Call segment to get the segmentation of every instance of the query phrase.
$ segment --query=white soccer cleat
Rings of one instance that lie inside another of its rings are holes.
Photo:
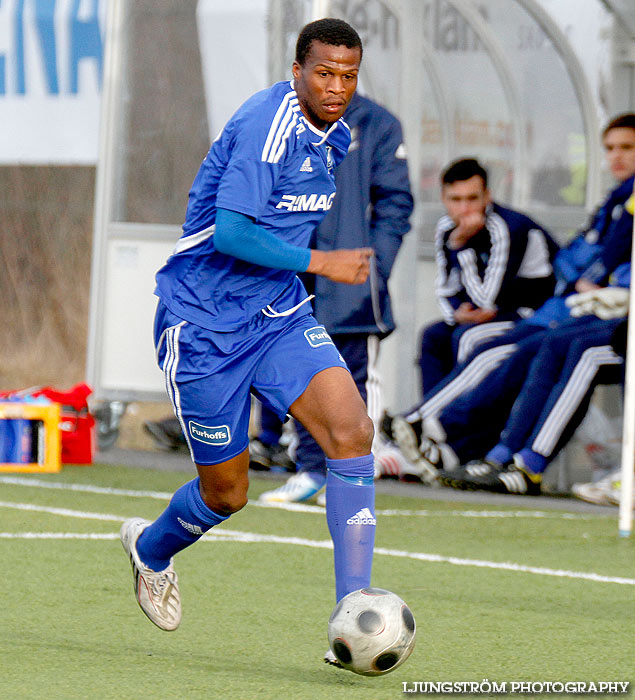
[[[274,490],[265,492],[260,495],[259,500],[267,502],[301,502],[306,501],[317,495],[324,488],[326,481],[325,475],[319,482],[307,472],[301,471],[290,477],[285,484]]]
[[[331,649],[329,648],[324,656],[324,662],[328,664],[339,668],[343,668],[341,664]]]
[[[621,496],[621,471],[619,468],[596,482],[574,484],[571,489],[574,496],[585,501],[601,505],[619,505]],[[635,493],[633,499],[633,506],[635,509]]]
[[[178,627],[181,621],[181,605],[177,574],[174,570],[172,560],[165,570],[157,572],[147,567],[140,559],[136,549],[136,542],[150,522],[140,518],[131,518],[124,522],[120,531],[120,537],[124,551],[128,554],[133,570],[135,596],[139,605],[148,618],[160,628],[166,631],[173,631]]]

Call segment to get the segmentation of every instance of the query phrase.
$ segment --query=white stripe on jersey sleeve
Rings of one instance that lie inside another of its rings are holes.
[[[288,109],[288,101],[296,94],[292,91],[287,93],[280,104],[272,122],[262,151],[261,160],[266,161],[274,138],[275,136],[281,120],[287,111]]]
[[[280,143],[272,159],[271,155],[268,162],[278,163],[285,150],[287,140],[292,131],[295,127],[298,121],[298,116],[297,112],[299,108],[295,109],[291,119],[281,139],[280,138]]]
[[[297,97],[295,92],[291,91],[285,95],[275,115],[268,133],[266,141],[262,151],[261,160],[268,162],[278,162],[284,152],[286,145],[286,140],[297,122],[300,110]]]

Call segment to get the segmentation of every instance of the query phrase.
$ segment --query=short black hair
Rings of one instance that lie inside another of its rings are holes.
[[[458,181],[465,181],[475,176],[481,176],[485,188],[487,188],[488,180],[487,170],[474,158],[464,158],[452,162],[443,172],[441,176],[441,181],[442,185],[451,184]]]
[[[630,128],[635,130],[635,113],[623,113],[613,118],[605,127],[602,133],[602,137],[605,137],[610,130],[617,128]]]
[[[363,49],[361,40],[356,30],[343,20],[332,18],[323,18],[307,24],[301,31],[297,39],[295,61],[302,66],[305,62],[311,48],[313,41],[319,41],[328,45],[338,46],[342,45],[348,48],[359,48],[361,57]]]

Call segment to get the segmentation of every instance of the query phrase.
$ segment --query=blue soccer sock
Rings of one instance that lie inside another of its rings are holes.
[[[524,467],[534,474],[542,474],[546,469],[549,463],[546,457],[535,452],[528,448],[522,448],[515,456],[520,463],[518,466]]]
[[[326,503],[327,521],[334,547],[334,563],[337,601],[351,592],[370,585],[376,521],[374,513],[374,463],[373,454],[347,459],[326,459],[328,471],[327,480]]]
[[[511,463],[513,459],[513,454],[512,450],[502,443],[498,443],[495,447],[490,450],[485,457],[486,460],[499,464],[503,466]]]
[[[184,485],[175,492],[168,506],[158,519],[146,528],[137,540],[137,551],[142,562],[154,571],[162,571],[168,566],[172,557],[178,552],[194,543],[209,529],[226,520],[229,516],[219,515],[207,507],[202,498],[199,488],[200,479],[196,478]]]

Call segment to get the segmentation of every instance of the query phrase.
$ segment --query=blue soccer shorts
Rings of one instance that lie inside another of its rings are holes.
[[[248,431],[252,393],[284,420],[290,405],[305,391],[314,374],[331,367],[348,368],[327,332],[310,313],[272,318],[263,314],[255,316],[245,326],[234,332],[215,332],[185,321],[171,313],[163,303],[159,302],[155,319],[155,343],[159,365],[164,373],[167,391],[196,464],[207,465],[221,463],[243,452],[249,444]]]

